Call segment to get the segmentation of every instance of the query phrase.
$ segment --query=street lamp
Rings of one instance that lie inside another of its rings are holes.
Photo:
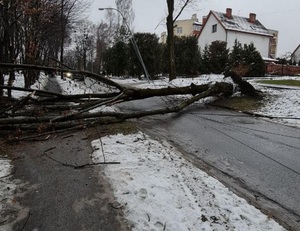
[[[124,15],[123,15],[121,11],[115,8],[114,8],[108,7],[110,8],[99,8],[97,9],[101,11],[106,10],[113,10],[118,12],[121,16],[126,25],[127,28],[130,34],[130,40],[132,44],[136,54],[138,58],[140,63],[142,66],[145,75],[148,80],[149,83],[150,81],[150,80],[148,72],[144,63],[138,47],[134,38],[134,37],[133,33],[132,33]]]

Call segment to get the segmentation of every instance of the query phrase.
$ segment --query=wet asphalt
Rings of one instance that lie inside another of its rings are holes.
[[[75,167],[93,163],[90,158],[93,151],[91,147],[91,141],[101,137],[101,132],[99,128],[95,127],[82,131],[76,131],[63,134],[56,134],[52,135],[45,140],[30,142],[21,142],[17,144],[13,144],[12,151],[13,164],[14,168],[13,177],[18,184],[15,196],[14,202],[7,211],[7,217],[0,227],[0,231],[87,231],[96,231],[129,230],[127,223],[123,218],[122,209],[115,206],[116,202],[113,196],[113,192],[103,172],[104,165],[88,166],[79,168]],[[50,80],[44,90],[55,92],[61,92],[60,85],[53,79]]]
[[[162,115],[136,120],[142,130],[155,137],[165,139],[174,145],[189,159],[196,165],[217,178],[229,188],[244,198],[270,216],[274,218],[289,230],[299,230],[300,222],[300,129],[283,125],[245,114],[211,107],[206,107],[201,104],[195,104],[180,113],[169,115]],[[130,110],[140,110],[160,108],[161,106],[170,104],[167,98],[157,98],[146,101],[142,104],[131,102],[123,105],[123,109]]]
[[[32,231],[96,231],[103,230],[107,231],[116,230],[127,230],[125,223],[122,217],[122,211],[114,206],[115,200],[111,189],[102,171],[105,166],[89,166],[80,168],[72,167],[91,163],[90,155],[93,151],[90,144],[92,137],[97,137],[95,130],[91,133],[90,131],[81,131],[70,134],[62,134],[45,141],[22,143],[15,146],[14,153],[14,178],[22,182],[18,189],[16,196],[16,200],[21,207],[21,211],[23,212],[23,217],[13,225],[13,230]]]

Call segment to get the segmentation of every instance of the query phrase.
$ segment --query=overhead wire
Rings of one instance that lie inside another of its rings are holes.
[[[284,135],[274,132],[267,131],[263,130],[255,129],[256,128],[243,127],[235,124],[231,124],[222,122],[223,125],[230,126],[238,127],[241,128],[253,131],[261,132],[262,133],[276,135],[284,137],[299,139],[300,139],[300,135],[298,138],[298,136]],[[191,113],[189,114],[198,115],[202,118],[213,122],[220,123],[222,123],[221,122],[210,118],[208,118],[202,117],[206,115],[207,115],[232,117],[237,117],[237,115],[221,114],[209,114],[195,113]],[[254,116],[246,115],[238,115],[238,117],[254,118],[252,117]],[[277,118],[276,116],[275,118]],[[281,118],[280,116],[279,118]]]
[[[222,131],[221,130],[214,127],[207,123],[204,123],[208,126],[219,133],[220,133],[228,137],[236,142],[237,142],[250,149],[265,157],[266,158],[271,160],[281,166],[297,174],[298,175],[300,175],[300,172],[297,171],[286,165],[271,157],[255,148],[254,148],[247,144],[228,134]],[[198,117],[200,117],[193,114],[192,114],[193,116]],[[215,122],[214,120],[213,122]]]

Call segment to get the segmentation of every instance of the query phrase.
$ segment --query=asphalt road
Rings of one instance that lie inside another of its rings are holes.
[[[12,220],[12,229],[4,228],[0,230],[6,231],[10,230],[25,231],[93,231],[129,230],[122,216],[122,210],[115,206],[116,202],[109,184],[102,171],[104,166],[88,166],[81,168],[71,167],[74,166],[79,166],[91,163],[90,155],[93,151],[91,147],[91,140],[99,138],[100,134],[96,128],[83,131],[65,134],[59,134],[44,141],[22,143],[14,146],[13,154],[14,176],[15,179],[22,182],[16,195],[15,200],[19,205],[15,213],[11,211],[9,220]]]
[[[212,108],[206,108],[198,104],[188,108],[183,112],[176,115],[163,115],[137,120],[143,130],[154,136],[166,139],[178,147],[194,163],[216,177],[234,191],[243,196],[251,203],[272,217],[273,216],[290,230],[299,230],[300,224],[300,129],[282,125],[240,113]],[[143,104],[130,103],[123,106],[128,109],[136,110],[159,107],[163,103],[158,99],[152,99]]]
[[[91,141],[100,137],[103,131],[95,127],[81,131],[77,131],[59,134],[51,135],[49,139],[32,142],[21,142],[13,146],[11,155],[13,159],[14,171],[13,176],[17,183],[19,182],[13,203],[7,205],[5,221],[1,220],[0,231],[107,231],[116,230],[124,231],[129,230],[127,223],[124,219],[122,210],[113,196],[112,190],[103,172],[104,165],[91,166],[91,155],[93,151],[91,145]],[[45,88],[50,91],[57,92],[61,91],[59,84],[52,78]],[[76,166],[84,166],[77,169]]]

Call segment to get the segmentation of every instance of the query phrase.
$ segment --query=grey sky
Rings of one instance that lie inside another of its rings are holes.
[[[248,17],[249,13],[256,13],[258,19],[265,27],[279,31],[279,39],[277,53],[277,57],[280,57],[288,52],[293,52],[300,43],[300,0],[234,0],[199,0],[198,3],[197,8],[190,8],[184,11],[179,19],[184,19],[191,18],[192,14],[197,14],[199,20],[202,20],[202,16],[207,15],[210,10],[225,12],[227,8],[232,8],[232,13],[239,16]],[[159,35],[166,30],[164,19],[167,13],[167,5],[166,0],[133,0],[133,7],[135,12],[134,31],[137,32],[146,32],[155,33]],[[105,13],[97,10],[100,7],[115,7],[115,0],[109,0],[101,1],[95,0],[93,3],[90,19],[96,23],[104,19]]]

